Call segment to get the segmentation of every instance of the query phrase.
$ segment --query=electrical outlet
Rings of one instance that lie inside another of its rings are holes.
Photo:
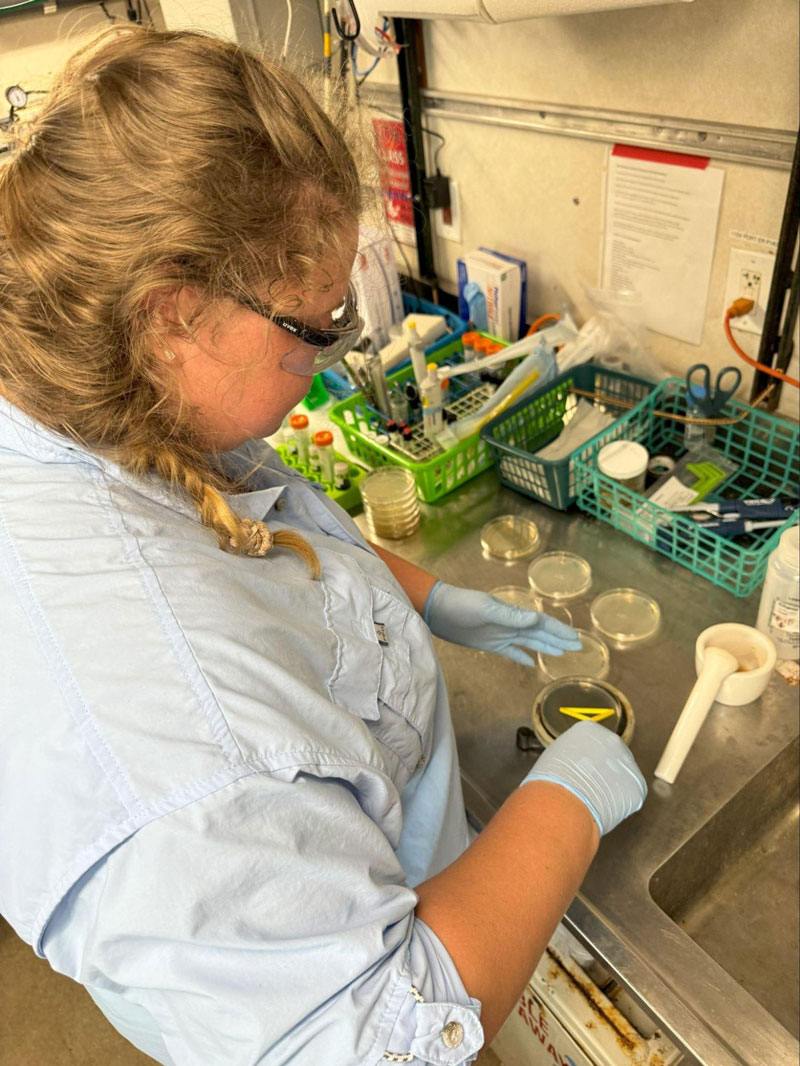
[[[434,217],[435,232],[444,239],[457,243],[461,242],[461,221],[459,187],[453,178],[449,179],[450,197],[451,202],[449,209],[433,209],[431,213]]]
[[[762,332],[767,301],[770,289],[775,260],[773,255],[735,248],[730,251],[729,267],[725,295],[724,311],[736,300],[742,298],[752,300],[755,305],[749,314],[731,320],[731,329],[758,334]]]
[[[740,275],[741,285],[740,295],[745,298],[752,300],[755,304],[759,304],[759,296],[761,281],[761,273],[755,270],[742,270]]]

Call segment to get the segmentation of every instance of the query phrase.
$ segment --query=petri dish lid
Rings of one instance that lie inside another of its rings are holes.
[[[645,593],[632,588],[617,588],[601,593],[592,602],[590,612],[593,624],[598,631],[617,642],[631,644],[648,639],[659,630],[661,613],[658,603],[651,597]]]
[[[583,720],[595,721],[620,736],[628,744],[633,734],[634,724],[633,708],[624,693],[607,681],[576,676],[561,678],[551,682],[539,692],[534,702],[532,714],[534,731],[542,744],[548,745],[569,728]]]
[[[412,474],[401,467],[384,467],[370,473],[360,485],[362,496],[367,500],[379,506],[383,504],[393,505],[401,499],[411,498],[415,496],[415,485]]]
[[[610,654],[608,648],[601,638],[585,630],[576,629],[583,646],[581,650],[565,652],[560,656],[554,656],[538,653],[538,663],[541,670],[550,681],[565,677],[580,676],[603,680],[607,677],[610,669]]]
[[[533,553],[539,546],[539,533],[535,524],[530,520],[514,515],[502,515],[488,522],[481,531],[481,544],[484,551],[490,555],[503,559],[518,559]]]
[[[591,585],[592,577],[591,565],[583,558],[570,552],[555,551],[546,553],[532,561],[528,569],[528,580],[534,592],[542,596],[558,600],[564,600],[578,597],[587,591]]]
[[[530,587],[509,585],[496,588],[490,591],[490,595],[494,598],[511,605],[538,611],[542,609],[541,603]]]

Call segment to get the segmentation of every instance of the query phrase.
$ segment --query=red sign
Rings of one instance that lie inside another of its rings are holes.
[[[403,124],[398,120],[373,118],[378,153],[381,161],[381,184],[386,215],[397,239],[412,246],[416,245],[414,228],[412,194]]]

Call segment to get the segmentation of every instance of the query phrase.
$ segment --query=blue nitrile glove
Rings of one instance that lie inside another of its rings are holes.
[[[598,826],[601,835],[612,830],[624,819],[641,808],[647,793],[646,783],[630,751],[619,736],[595,722],[583,721],[571,727],[557,738],[539,757],[534,767],[523,781],[522,785],[538,780],[554,783],[567,789],[587,806]]]
[[[569,626],[540,612],[503,603],[485,592],[457,587],[438,581],[431,590],[424,606],[423,617],[433,634],[445,640],[481,650],[498,653],[527,666],[534,664],[522,648],[557,656],[566,651],[578,651],[582,646],[576,632]]]

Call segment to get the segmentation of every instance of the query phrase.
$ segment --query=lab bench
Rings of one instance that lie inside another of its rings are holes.
[[[606,525],[578,512],[557,512],[502,487],[494,471],[488,471],[434,504],[421,504],[421,528],[406,540],[378,542],[444,581],[489,591],[501,585],[526,585],[530,558],[508,563],[482,555],[480,531],[497,514],[515,514],[535,520],[540,533],[540,550],[566,549],[587,558],[593,569],[593,586],[583,598],[569,604],[574,626],[591,630],[589,606],[594,595],[612,587],[635,587],[657,599],[662,611],[661,632],[647,644],[623,650],[612,647],[609,681],[623,691],[633,706],[636,728],[630,745],[651,790],[643,809],[606,836],[564,923],[570,931],[662,1029],[689,1060],[708,1066],[796,1066],[798,1059],[796,1032],[796,975],[792,976],[794,946],[781,947],[782,903],[776,883],[758,879],[771,876],[763,853],[741,860],[754,866],[750,896],[738,898],[750,910],[738,917],[743,924],[759,923],[765,942],[790,954],[747,961],[741,970],[684,923],[676,911],[674,920],[656,903],[654,887],[683,853],[693,861],[694,892],[706,893],[706,908],[716,906],[710,870],[700,869],[714,859],[714,834],[731,800],[754,812],[756,823],[769,821],[773,807],[759,814],[759,798],[776,776],[784,781],[798,735],[797,691],[776,673],[761,699],[742,708],[714,705],[674,785],[654,779],[653,771],[695,679],[694,643],[701,630],[720,622],[755,623],[759,594],[740,600]],[[436,640],[437,651],[447,683],[462,772],[465,800],[471,819],[482,827],[521,781],[537,756],[516,747],[516,729],[531,724],[531,704],[545,680],[537,668]],[[719,908],[731,907],[730,897],[719,897]],[[796,907],[795,891],[789,891],[788,907]],[[363,515],[355,521],[369,535]],[[688,880],[685,869],[670,876]],[[796,817],[788,834],[796,836]]]

